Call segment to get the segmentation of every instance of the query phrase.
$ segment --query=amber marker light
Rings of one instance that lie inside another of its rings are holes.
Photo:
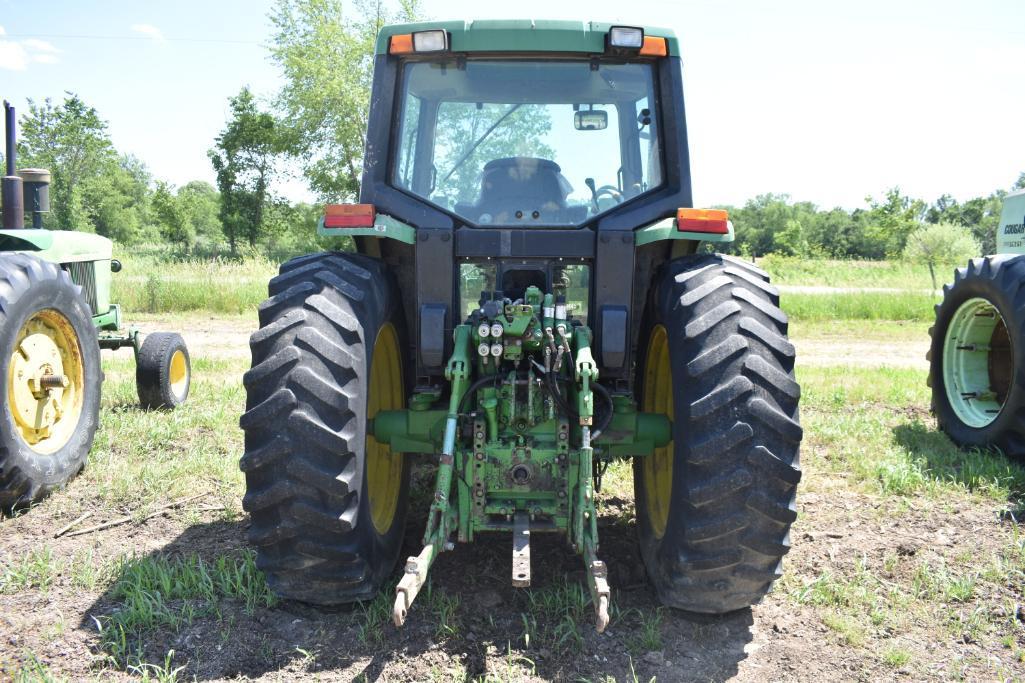
[[[651,36],[645,36],[643,39],[643,44],[639,52],[640,56],[666,57],[668,54],[668,47],[666,38]]]
[[[413,34],[398,34],[391,36],[389,44],[389,54],[407,54],[414,53]]]
[[[729,233],[728,216],[728,211],[720,209],[679,208],[677,212],[677,227],[678,231],[697,232],[715,234],[725,234]]]

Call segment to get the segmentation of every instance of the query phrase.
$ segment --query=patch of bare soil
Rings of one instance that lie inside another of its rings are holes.
[[[215,360],[250,358],[249,337],[259,327],[255,311],[250,315],[230,316],[219,314],[185,313],[179,314],[140,314],[127,321],[132,326],[138,328],[143,335],[158,331],[177,332],[182,335],[192,358],[203,358]],[[113,352],[113,357],[129,359],[133,353],[129,347]]]
[[[922,369],[927,371],[929,364],[925,357],[928,347],[928,341],[891,339],[884,341],[865,339],[826,337],[822,338],[802,338],[792,339],[802,366],[825,366],[848,365],[867,367],[876,367],[883,366]]]

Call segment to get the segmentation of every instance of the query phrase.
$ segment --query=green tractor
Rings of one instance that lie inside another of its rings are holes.
[[[932,407],[940,428],[958,445],[969,448],[996,447],[1010,457],[1025,458],[1025,190],[1006,195],[997,235],[997,254],[974,259],[965,267],[956,270],[953,284],[944,286],[942,302],[936,306],[936,321],[931,333],[929,384],[932,390]]]
[[[679,44],[670,30],[592,23],[524,20],[426,23],[385,27],[378,36],[359,205],[328,205],[319,228],[321,235],[353,237],[357,253],[316,253],[283,263],[259,312],[260,329],[251,337],[252,367],[245,375],[245,508],[251,515],[249,539],[272,588],[284,597],[325,605],[373,599],[395,568],[403,541],[413,454],[424,454],[438,465],[420,552],[408,558],[395,591],[394,622],[402,625],[437,556],[488,533],[512,534],[510,581],[521,588],[532,581],[530,538],[539,533],[559,534],[584,563],[599,632],[609,621],[610,583],[601,554],[595,493],[610,462],[632,458],[640,550],[651,582],[663,604],[696,612],[725,613],[759,601],[779,575],[795,513],[802,431],[787,318],[766,273],[746,262],[700,249],[734,239],[726,211],[693,209]]]
[[[42,169],[23,169],[16,174],[15,111],[5,100],[6,144],[6,174],[2,182],[3,228],[0,232],[0,384],[3,398],[0,419],[0,511],[29,506],[68,481],[84,467],[97,428],[102,378],[100,350],[132,346],[137,364],[137,389],[142,405],[149,408],[173,408],[187,400],[190,380],[190,359],[184,343],[179,334],[158,332],[142,338],[136,329],[123,330],[120,306],[110,303],[111,274],[121,270],[121,264],[112,257],[112,241],[91,233],[42,230],[42,214],[49,210],[49,172]],[[31,211],[33,228],[24,227],[25,207]]]

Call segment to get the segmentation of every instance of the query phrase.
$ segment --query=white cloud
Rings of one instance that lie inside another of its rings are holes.
[[[32,63],[55,64],[59,62],[58,54],[62,51],[47,41],[32,38],[19,41],[0,39],[0,70],[23,71]],[[7,34],[0,25],[0,37]]]
[[[22,45],[30,51],[54,54],[58,54],[60,50],[47,41],[31,38],[22,41]]]
[[[135,24],[130,27],[132,31],[152,39],[157,42],[164,42],[165,38],[159,28],[149,24]]]
[[[21,71],[25,70],[31,60],[27,52],[23,46],[16,42],[0,40],[0,69],[15,71]]]

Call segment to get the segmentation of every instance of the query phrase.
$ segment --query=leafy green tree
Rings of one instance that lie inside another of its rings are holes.
[[[885,198],[880,202],[869,196],[866,200],[871,208],[865,215],[871,253],[865,255],[871,258],[883,258],[900,254],[904,247],[911,232],[917,228],[925,216],[926,204],[921,200],[904,195],[897,186],[887,191]]]
[[[164,181],[158,181],[152,197],[152,204],[153,212],[160,228],[160,234],[167,241],[180,247],[187,253],[191,248],[195,240],[195,231],[188,212],[188,208],[182,198],[173,192],[173,187]]]
[[[1019,176],[1017,180],[1012,187],[1012,190],[1016,190],[1025,189],[1025,172],[1022,172]]]
[[[110,140],[106,122],[100,118],[95,108],[88,106],[76,94],[68,93],[61,105],[55,105],[48,97],[41,105],[29,99],[28,113],[21,118],[19,152],[24,165],[48,168],[52,174],[51,197],[51,213],[44,219],[47,227],[98,232],[98,228],[112,229],[119,220],[136,221],[138,216],[125,218],[125,208],[138,188],[133,186],[133,173],[129,162],[122,163]]]
[[[904,257],[913,262],[926,264],[928,266],[934,291],[938,287],[934,268],[939,265],[960,263],[972,257],[980,254],[980,244],[968,229],[959,225],[947,222],[921,225],[909,234],[903,253]]]
[[[82,180],[80,193],[84,210],[95,232],[123,244],[132,244],[139,240],[144,226],[148,220],[151,176],[143,163],[132,155],[122,155],[116,164],[108,167],[103,174],[92,175]]]
[[[996,249],[996,234],[1006,191],[999,190],[986,197],[977,197],[961,203],[948,194],[942,196],[927,210],[925,218],[930,223],[948,222],[963,226],[969,229],[980,244],[983,253],[994,253]]]
[[[281,67],[285,82],[278,99],[283,121],[287,121],[287,150],[299,159],[312,189],[322,197],[336,200],[353,200],[358,196],[368,117],[375,40],[380,28],[386,23],[417,20],[419,13],[418,0],[399,0],[395,5],[378,0],[355,0],[353,12],[345,11],[342,0],[278,0],[270,16],[274,31],[271,48],[272,59]]]
[[[265,207],[271,201],[270,186],[275,175],[278,157],[282,149],[281,131],[275,119],[270,113],[260,110],[249,88],[243,88],[238,95],[230,99],[231,118],[208,154],[217,175],[217,182],[221,197],[220,219],[232,253],[236,253],[239,241],[245,241],[254,248],[263,231]]]
[[[224,235],[219,215],[220,207],[220,199],[217,189],[205,181],[191,181],[178,189],[177,196],[179,202],[183,203],[197,241],[207,246],[212,246],[221,241]]]

